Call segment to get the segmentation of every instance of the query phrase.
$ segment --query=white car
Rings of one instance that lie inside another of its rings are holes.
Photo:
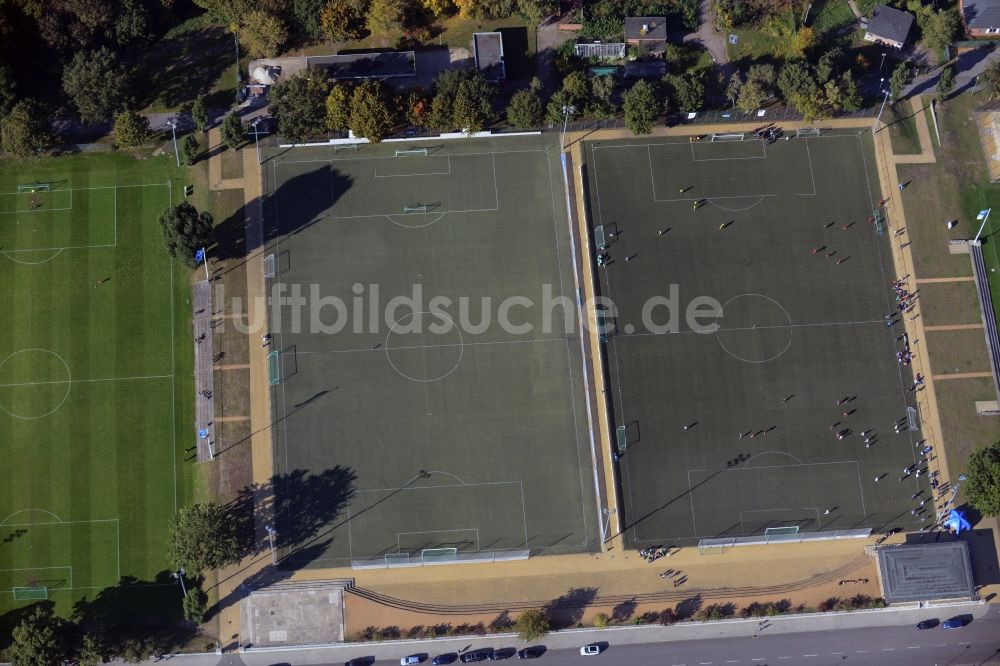
[[[600,645],[596,644],[588,644],[580,647],[580,654],[586,656],[599,655],[601,651]]]
[[[411,665],[420,664],[422,660],[421,655],[409,655],[400,659],[401,666],[407,666]]]

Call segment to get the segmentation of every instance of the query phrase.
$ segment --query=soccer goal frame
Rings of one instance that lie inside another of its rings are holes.
[[[415,204],[408,206],[404,206],[403,210],[403,214],[427,213],[430,209],[430,204]]]
[[[720,134],[713,133],[711,136],[711,142],[738,141],[743,141],[745,138],[745,133],[718,133]]]
[[[412,148],[410,149],[401,149],[395,151],[395,157],[416,156],[427,156],[429,151],[425,148]]]
[[[51,183],[40,182],[39,183],[21,184],[17,185],[17,193],[33,193],[41,191],[51,191]]]
[[[800,128],[796,130],[796,137],[808,137],[812,136],[816,137],[821,136],[822,132],[821,132],[820,128]]]
[[[32,587],[13,587],[12,590],[14,600],[48,600],[48,588],[45,586],[34,586]]]
[[[358,143],[348,143],[346,144],[335,144],[333,148],[335,153],[340,151],[347,150],[358,151],[359,148]]]

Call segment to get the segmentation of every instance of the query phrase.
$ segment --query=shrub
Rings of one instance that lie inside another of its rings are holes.
[[[602,612],[594,616],[593,622],[593,626],[597,628],[606,628],[609,624],[610,619],[608,615]]]

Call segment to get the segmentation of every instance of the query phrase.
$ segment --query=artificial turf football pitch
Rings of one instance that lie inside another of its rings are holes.
[[[186,339],[188,327],[179,304],[190,302],[190,286],[163,248],[158,218],[171,202],[170,178],[181,175],[165,157],[139,161],[130,154],[69,156],[23,163],[6,161],[0,172],[0,304],[6,319],[0,335],[0,455],[5,477],[0,492],[0,607],[8,610],[46,597],[65,613],[80,597],[94,598],[120,583],[171,585],[164,556],[167,526],[177,506],[190,497],[190,482],[177,441],[191,441],[191,343],[175,354],[175,340]],[[17,184],[51,182],[49,191],[17,193]]]
[[[317,566],[419,562],[431,551],[483,557],[526,550],[536,554],[594,551],[599,547],[592,450],[585,411],[582,355],[557,136],[453,141],[427,146],[427,154],[395,154],[403,145],[362,146],[357,152],[315,147],[275,150],[268,162],[268,221],[273,224],[277,275],[271,286],[273,343],[280,356],[280,381],[273,389],[276,478],[337,474],[351,482],[326,498],[326,525],[302,519],[314,499],[278,484],[279,505],[286,508],[275,526],[295,548],[284,552],[285,564]],[[296,295],[313,305],[328,302],[314,319],[309,308],[273,307],[279,299]],[[545,295],[568,302],[546,323]],[[391,306],[405,296],[415,304]],[[498,322],[504,311],[512,327]],[[343,303],[341,312],[328,301]]]
[[[910,497],[926,486],[927,476],[898,479],[920,456],[920,430],[893,431],[915,401],[910,370],[896,362],[903,326],[887,327],[884,316],[894,310],[891,230],[881,235],[869,220],[880,199],[870,133],[847,132],[785,141],[692,142],[684,138],[588,142],[584,167],[591,224],[604,230],[608,265],[597,268],[600,294],[611,301],[606,316],[613,330],[606,344],[606,373],[615,430],[624,429],[620,465],[626,539],[635,547],[673,543],[691,545],[704,538],[762,535],[768,527],[797,527],[802,531],[903,527],[911,529],[928,523],[910,513],[919,504]],[[867,447],[860,432],[874,431]],[[851,433],[839,441],[834,434],[846,428]],[[934,516],[933,502],[922,515]]]

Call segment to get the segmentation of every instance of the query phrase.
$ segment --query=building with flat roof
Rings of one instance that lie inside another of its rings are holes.
[[[883,597],[887,604],[905,602],[957,599],[972,599],[976,593],[967,544],[963,540],[942,543],[908,544],[880,548],[877,552],[879,578]]]
[[[506,76],[504,58],[502,34],[498,32],[473,33],[472,48],[476,67],[485,75],[486,79],[492,82],[502,82]]]
[[[643,45],[654,48],[665,45],[667,38],[666,17],[626,17],[625,22],[625,39],[627,43],[635,45]]]

